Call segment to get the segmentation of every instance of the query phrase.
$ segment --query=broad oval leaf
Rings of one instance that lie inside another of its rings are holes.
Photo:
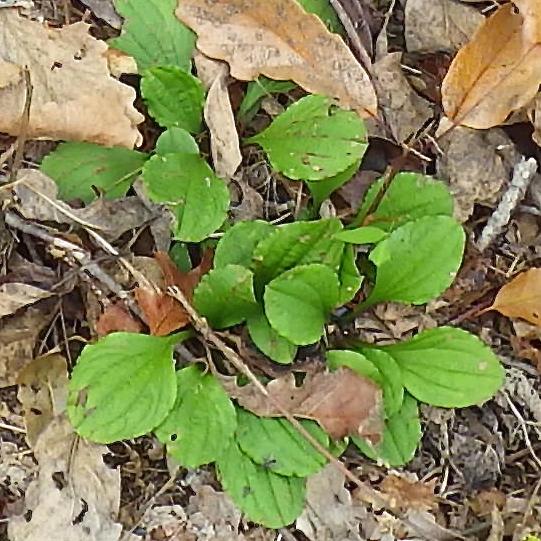
[[[343,228],[340,220],[334,218],[315,221],[297,222],[287,224],[277,227],[275,231],[258,243],[253,254],[253,267],[255,276],[256,292],[260,285],[264,285],[285,271],[299,265],[314,263],[325,264],[335,272],[339,272],[343,249],[343,243],[333,238],[335,234]]]
[[[338,305],[345,304],[353,299],[360,288],[363,282],[364,277],[360,273],[356,263],[356,255],[355,248],[351,245],[345,245],[339,271],[338,273],[340,284]]]
[[[305,482],[304,478],[282,476],[274,473],[265,467],[254,463],[239,447],[236,441],[233,441],[216,461],[220,481],[235,503],[246,515],[248,519],[270,528],[280,528],[293,522],[300,514],[304,506],[305,490]]]
[[[357,228],[341,231],[333,237],[346,243],[357,244],[374,244],[384,239],[388,235],[385,231],[377,227],[371,226],[365,226]]]
[[[389,301],[422,304],[438,296],[452,283],[461,264],[465,242],[465,234],[461,226],[453,218],[445,216],[429,216],[401,226],[390,234],[388,238],[380,242],[370,254],[369,259],[377,266],[376,282],[365,304],[370,305],[380,302]]]
[[[376,208],[370,215],[366,216],[383,187],[383,179],[379,180],[370,187],[365,196],[359,214],[363,221],[371,226],[375,226],[389,232],[406,223],[427,216],[434,216],[438,215],[453,216],[453,199],[446,185],[442,182],[431,177],[415,173],[403,172],[396,175],[385,192]]]
[[[205,95],[203,84],[195,77],[178,67],[174,66],[158,66],[145,70],[141,83],[141,91],[149,110],[150,115],[162,126],[169,128],[174,127],[183,128],[192,133],[200,132]]]
[[[236,411],[230,399],[214,376],[209,373],[204,373],[197,365],[191,365],[177,372],[176,376],[177,388],[177,396],[173,408],[163,422],[154,431],[159,440],[167,446],[168,453],[183,466],[193,468],[215,461],[221,454],[232,438],[237,425]]]
[[[422,332],[408,341],[381,348],[394,358],[400,367],[405,388],[418,400],[440,407],[465,407],[481,403],[489,399],[497,392],[504,380],[504,370],[495,354],[477,337],[463,330],[449,327],[442,327]]]
[[[145,165],[143,172],[143,179],[150,198],[155,202],[167,204],[176,219],[173,232],[178,240],[197,242],[201,241],[220,227],[226,218],[229,205],[229,193],[226,185],[223,180],[217,177],[205,161],[199,155],[183,153],[177,153],[161,156],[153,156]]]
[[[274,119],[271,125],[259,134],[247,140],[247,142],[256,142],[264,148],[274,169],[293,179],[301,179],[315,181],[335,176],[359,161],[367,147],[366,133],[363,121],[353,112],[332,107],[330,99],[323,96],[312,95],[303,98],[293,104],[283,113]]]
[[[157,139],[155,149],[156,153],[162,155],[174,153],[178,153],[199,154],[199,148],[195,140],[186,129],[178,127],[171,127],[163,132]]]
[[[247,326],[250,337],[258,349],[274,361],[283,364],[290,364],[295,358],[297,351],[297,346],[278,334],[271,326],[265,314],[261,310],[247,319]]]
[[[147,68],[159,65],[176,65],[186,70],[190,70],[192,54],[195,43],[195,34],[175,17],[174,11],[177,4],[176,0],[148,0],[144,2],[137,0],[114,0],[115,7],[119,14],[125,19],[120,37],[114,39],[109,42],[112,46],[134,57],[140,72]]]
[[[73,371],[69,386],[69,393],[67,410],[72,424],[79,435],[99,443],[108,443],[140,436],[149,432],[163,421],[173,406],[176,395],[176,386],[173,355],[173,347],[186,333],[168,337],[160,337],[130,333],[120,332],[107,335],[96,343],[85,346]]]
[[[258,243],[272,233],[274,229],[270,223],[262,220],[249,220],[235,223],[231,228],[226,231],[218,243],[214,255],[214,266],[217,268],[223,267],[229,264],[235,264],[250,267],[252,260],[253,253]]]
[[[236,436],[239,447],[256,463],[277,474],[288,476],[305,477],[318,472],[326,465],[327,459],[314,448],[293,426],[286,418],[267,418],[259,417],[245,410],[238,410],[239,421]],[[329,436],[313,421],[301,420],[301,424],[324,448],[329,446]]]
[[[389,467],[395,467],[403,465],[409,462],[413,457],[422,436],[421,424],[419,418],[417,402],[414,398],[406,393],[400,410],[386,421],[382,441],[377,445],[373,445],[363,438],[355,437],[351,437],[356,446],[369,458],[380,461]]]
[[[320,264],[298,266],[285,272],[266,285],[264,297],[265,313],[272,327],[282,336],[297,345],[306,345],[318,342],[324,330],[324,326],[327,316],[338,301],[338,278],[327,266]]]
[[[253,288],[253,275],[251,271],[239,265],[226,265],[225,267],[217,268],[204,275],[194,292],[193,303],[199,313],[207,318],[213,328],[220,329],[232,326],[241,323],[249,316],[259,310],[255,298]]]
[[[96,193],[92,187],[98,188],[108,198],[117,198],[125,195],[134,179],[141,171],[149,155],[132,150],[123,148],[110,148],[90,143],[67,142],[60,145],[52,152],[43,159],[40,169],[57,183],[59,191],[59,198],[68,201],[74,199],[80,199],[87,203],[95,199]]]

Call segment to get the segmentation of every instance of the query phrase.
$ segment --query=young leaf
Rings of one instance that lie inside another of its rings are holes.
[[[110,44],[135,58],[140,72],[145,69],[159,65],[175,65],[185,70],[189,70],[191,65],[191,58],[195,43],[195,34],[175,17],[174,11],[177,4],[175,0],[149,0],[143,3],[138,0],[114,0],[115,7],[118,12],[125,20],[120,37],[110,40]]]
[[[440,407],[465,407],[481,403],[492,397],[503,383],[504,371],[497,357],[479,338],[463,330],[449,327],[442,327],[424,331],[408,341],[381,348],[394,358],[400,367],[405,388],[418,400]]]
[[[272,327],[282,336],[297,345],[306,345],[318,342],[324,330],[324,326],[327,316],[338,301],[338,280],[336,274],[323,264],[311,264],[299,266],[285,272],[266,285],[264,297],[265,313]]]
[[[162,133],[158,138],[155,149],[156,153],[160,155],[175,153],[199,154],[199,148],[195,139],[191,136],[189,132],[182,128],[178,127],[171,127]]]
[[[216,269],[231,264],[241,265],[247,267],[251,265],[253,253],[258,243],[271,234],[274,229],[272,225],[265,221],[261,220],[251,220],[238,222],[225,232],[223,236],[218,243],[214,257],[214,265]]]
[[[315,208],[319,208],[324,201],[335,191],[352,179],[352,178],[359,169],[360,159],[347,168],[343,171],[332,177],[314,181],[306,180],[305,182],[313,198],[313,204]]]
[[[384,239],[387,235],[385,231],[377,227],[369,226],[359,227],[359,228],[341,231],[333,237],[346,243],[357,244],[374,244]]]
[[[285,271],[298,265],[314,263],[321,263],[330,267],[333,271],[338,272],[343,250],[343,243],[334,239],[334,234],[343,229],[340,220],[333,218],[310,222],[296,222],[279,226],[272,234],[267,236],[256,246],[253,256],[253,266],[257,288],[261,284],[265,284]]]
[[[355,248],[351,245],[345,245],[342,259],[338,275],[340,283],[338,305],[342,305],[352,300],[361,286],[364,278],[365,277],[361,276],[356,264],[356,259]]]
[[[297,346],[278,334],[271,326],[262,310],[247,318],[247,326],[250,337],[258,349],[274,361],[283,364],[290,364],[293,360],[297,352]]]
[[[461,264],[466,236],[461,226],[452,218],[444,216],[429,216],[413,222],[409,222],[392,232],[388,238],[380,242],[370,254],[369,258],[377,267],[376,282],[365,304],[370,305],[380,302],[389,301],[422,304],[438,296],[451,284]]]
[[[80,199],[87,203],[93,200],[96,196],[93,186],[104,192],[105,197],[113,199],[125,195],[134,179],[141,171],[148,155],[136,151],[123,148],[110,148],[88,143],[62,143],[51,153],[43,159],[40,169],[57,183],[59,190],[59,198],[65,200]]]
[[[330,99],[323,96],[312,95],[300,99],[274,120],[271,125],[262,132],[246,141],[257,143],[265,149],[273,168],[292,179],[319,180],[334,176],[358,162],[367,148],[366,133],[363,121],[353,112],[332,107]]]
[[[235,503],[246,515],[249,520],[263,525],[270,528],[280,528],[293,522],[302,511],[304,505],[305,489],[305,480],[297,477],[286,477],[274,473],[267,468],[256,464],[240,449],[237,443],[233,440],[216,463],[220,481]]]
[[[286,93],[297,86],[289,81],[276,81],[263,76],[249,83],[244,97],[239,108],[238,117],[242,122],[247,123],[252,119],[257,112],[263,99],[264,98],[274,93]]]
[[[232,326],[243,322],[249,315],[258,311],[258,306],[256,302],[253,290],[253,275],[251,271],[239,265],[228,265],[211,271],[203,277],[194,293],[194,305],[200,314],[206,317],[213,328],[220,329]]]
[[[203,372],[197,365],[191,365],[177,372],[177,397],[173,407],[166,419],[154,431],[158,439],[167,446],[168,453],[184,467],[195,468],[214,461],[223,453],[223,449],[228,445],[233,436],[237,423],[236,411],[231,401],[221,386],[212,374]]]
[[[453,199],[444,183],[427,176],[415,173],[398,173],[392,181],[375,210],[370,216],[366,215],[383,186],[383,178],[372,185],[366,194],[359,212],[359,216],[364,218],[365,222],[389,232],[406,223],[427,216],[434,216],[438,215],[453,216]]]
[[[175,127],[183,128],[192,133],[200,132],[205,95],[203,84],[195,77],[176,66],[157,66],[146,70],[145,69],[141,83],[141,91],[152,117],[161,125],[168,128]]]
[[[373,85],[365,70],[357,61],[340,36],[330,33],[319,19],[309,14],[294,0],[274,0],[270,3],[259,0],[231,0],[209,4],[206,0],[181,0],[176,13],[179,18],[198,33],[198,49],[209,57],[227,61],[230,66],[232,76],[241,80],[254,80],[260,75],[279,80],[292,80],[311,93],[329,96],[336,99],[341,107],[354,109],[360,116],[377,116],[377,99]],[[318,44],[308,48],[306,44]]]
[[[413,457],[422,435],[421,426],[418,413],[417,401],[407,393],[404,397],[403,403],[399,411],[386,421],[382,440],[378,445],[374,446],[365,439],[357,437],[352,437],[353,441],[363,454],[374,460],[378,460],[391,467],[395,467],[403,465],[410,461]]]
[[[240,449],[256,463],[277,474],[288,476],[305,477],[316,473],[323,468],[327,461],[293,426],[286,418],[262,418],[244,410],[238,410],[238,425],[236,437]],[[301,421],[305,429],[324,447],[328,447],[329,439],[326,433],[313,421]]]
[[[156,202],[165,203],[170,209],[177,220],[173,231],[176,238],[183,241],[198,242],[202,240],[219,228],[226,218],[229,205],[229,193],[226,185],[223,180],[217,177],[205,161],[198,155],[182,153],[176,153],[163,156],[153,156],[145,165],[143,172],[143,179],[150,198]]]
[[[486,129],[503,123],[511,111],[519,109],[533,99],[538,90],[541,79],[541,56],[539,52],[541,44],[541,32],[539,23],[533,21],[533,7],[531,12],[532,20],[529,24],[525,19],[528,13],[526,3],[521,0],[521,13],[514,13],[515,7],[512,3],[504,5],[487,18],[472,37],[471,41],[457,53],[442,84],[442,104],[447,116],[453,123],[480,129]]]
[[[67,410],[72,424],[79,435],[99,443],[109,443],[146,434],[163,421],[173,406],[176,395],[176,387],[173,354],[173,346],[188,334],[186,333],[168,337],[159,337],[121,332],[107,335],[96,343],[85,346],[73,371],[70,382]]]
[[[508,317],[521,318],[537,326],[541,326],[541,268],[532,268],[515,277],[511,282],[503,286],[498,293],[492,305],[488,310],[496,310]]]

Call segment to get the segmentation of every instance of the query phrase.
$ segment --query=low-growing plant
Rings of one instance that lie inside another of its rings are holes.
[[[226,224],[230,201],[227,185],[205,161],[193,136],[201,128],[204,97],[203,85],[189,72],[189,64],[157,65],[147,50],[138,55],[126,32],[120,39],[137,58],[142,74],[141,90],[151,116],[165,128],[152,154],[80,143],[65,143],[43,161],[42,170],[57,181],[61,197],[91,201],[97,187],[105,198],[123,196],[138,176],[149,199],[164,206],[172,216],[171,234],[178,243],[199,243],[222,228],[223,234],[215,247],[213,267],[201,280],[193,294],[193,306],[214,330],[243,327],[258,351],[279,365],[292,365],[301,347],[320,344],[329,372],[346,368],[378,385],[383,395],[384,430],[378,442],[352,434],[351,440],[365,456],[389,466],[400,466],[412,459],[422,435],[418,402],[449,408],[479,404],[491,398],[503,382],[503,370],[496,356],[476,336],[457,328],[443,327],[422,331],[410,340],[383,346],[326,336],[326,326],[346,304],[356,315],[383,301],[420,305],[438,297],[451,284],[461,265],[465,243],[464,229],[452,216],[453,202],[445,184],[425,175],[402,172],[374,183],[365,196],[357,217],[350,224],[334,217],[297,221],[276,225],[258,219]],[[305,440],[284,417],[261,417],[241,407],[225,390],[215,372],[174,359],[174,346],[193,335],[189,330],[165,337],[118,332],[85,346],[71,375],[68,412],[76,432],[92,441],[108,443],[154,433],[177,463],[191,469],[214,462],[222,485],[250,520],[275,528],[291,523],[303,510],[306,478],[322,469],[328,460]],[[314,208],[355,174],[368,144],[364,123],[355,112],[339,109],[325,96],[309,95],[289,106],[266,129],[244,142],[262,146],[274,171],[307,184]],[[339,457],[349,440],[334,440],[317,421],[305,419],[301,423],[320,444]],[[248,119],[264,92],[283,91],[285,87],[261,80],[262,94],[253,85],[240,111]]]

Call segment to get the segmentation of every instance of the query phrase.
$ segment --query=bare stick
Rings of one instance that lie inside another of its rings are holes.
[[[512,212],[524,197],[529,185],[534,177],[538,167],[537,161],[533,158],[526,160],[523,159],[515,165],[511,183],[494,212],[489,219],[482,232],[477,242],[477,247],[480,252],[485,251],[488,247],[502,231],[509,222]]]

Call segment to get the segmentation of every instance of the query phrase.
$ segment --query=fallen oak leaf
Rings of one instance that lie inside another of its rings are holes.
[[[42,24],[19,16],[17,9],[1,9],[0,14],[0,73],[7,71],[7,75],[0,76],[0,131],[15,135],[19,134],[26,93],[26,85],[23,68],[28,69],[32,91],[27,135],[31,138],[59,139],[91,142],[111,146],[121,146],[130,148],[142,142],[142,137],[135,126],[145,119],[133,106],[136,95],[135,90],[111,77],[105,56],[108,47],[103,41],[93,38],[88,32],[90,25],[81,22],[58,29],[46,27]]]
[[[204,55],[229,62],[232,77],[242,80],[254,80],[261,75],[280,80],[292,80],[309,92],[335,98],[340,106],[353,109],[364,117],[377,115],[377,97],[369,76],[340,37],[328,31],[322,21],[317,16],[306,13],[295,0],[276,0],[272,2],[265,0],[181,0],[176,11],[176,16],[198,34],[197,47]]]
[[[520,318],[541,327],[541,268],[533,268],[518,275],[509,283],[503,286],[498,293],[492,305],[484,311],[495,310],[508,317]]]
[[[438,509],[438,498],[434,492],[436,479],[427,482],[419,481],[411,481],[404,477],[400,477],[393,474],[388,474],[383,480],[380,486],[383,493],[389,497],[390,508],[407,510],[409,509],[430,510]]]
[[[500,8],[481,25],[472,38],[456,55],[442,84],[442,105],[447,116],[453,123],[479,129],[485,129],[501,124],[511,112],[527,104],[537,93],[541,80],[541,23],[533,25],[530,11],[515,14],[513,4],[506,4]],[[533,3],[520,0],[520,6],[533,6]],[[534,13],[541,19],[541,11],[539,5]],[[523,14],[528,16],[526,22]]]
[[[348,368],[340,368],[335,371],[307,375],[301,387],[297,387],[292,373],[274,380],[267,384],[266,388],[269,396],[265,396],[251,383],[240,387],[230,379],[222,378],[222,383],[232,398],[236,399],[241,406],[262,417],[279,417],[284,415],[274,404],[279,404],[294,417],[316,420],[324,430],[334,439],[341,439],[349,435],[361,436],[377,443],[381,436],[383,428],[382,405],[382,393],[378,386],[369,379],[360,376]]]

